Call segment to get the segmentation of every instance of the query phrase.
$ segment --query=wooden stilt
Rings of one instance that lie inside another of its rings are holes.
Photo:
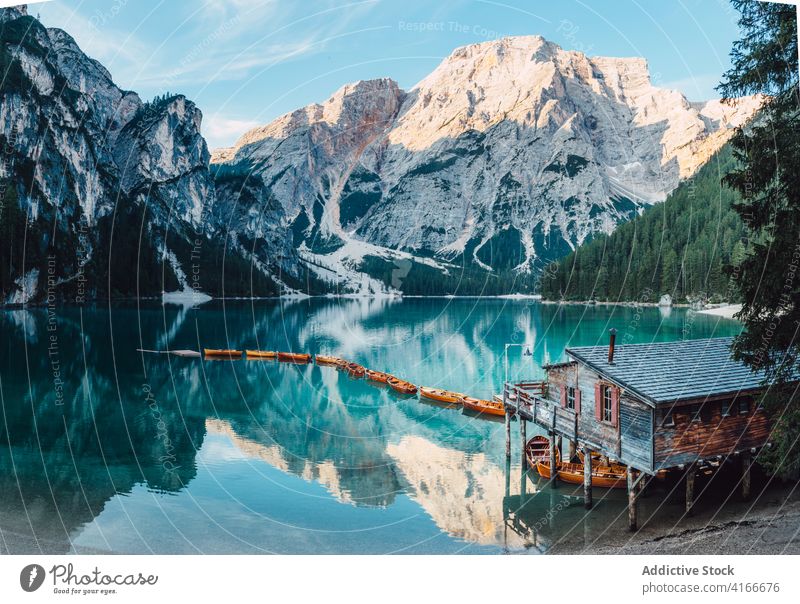
[[[505,453],[506,457],[510,459],[511,455],[511,414],[507,409],[505,412],[505,435],[506,433]]]
[[[642,477],[639,482],[638,495],[639,499],[647,497],[649,490],[650,485],[653,478],[651,475],[643,476]]]
[[[557,479],[557,472],[556,449],[557,444],[556,441],[556,437],[554,432],[549,432],[550,463],[551,478],[550,482],[552,487],[557,487],[558,484]]]
[[[527,458],[525,452],[527,441],[526,431],[527,421],[521,417],[519,418],[520,428],[521,450],[521,464],[523,473],[528,468]]]
[[[629,530],[634,531],[638,530],[638,493],[640,484],[636,483],[637,473],[631,466],[628,466],[627,471],[628,508]]]
[[[741,494],[743,500],[749,500],[751,493],[751,472],[752,460],[751,453],[748,451],[741,454],[742,477],[741,484]]]
[[[504,492],[506,498],[510,496],[511,470],[511,460],[507,458],[505,465],[505,477]]]
[[[520,474],[520,508],[524,507],[527,497],[527,481],[528,475],[523,465]]]
[[[685,485],[686,489],[685,494],[685,516],[693,516],[694,493],[694,489],[696,469],[695,464],[690,464],[688,465],[685,477]]]
[[[571,462],[575,459],[577,452],[577,442],[574,440],[570,440],[568,448],[568,461]]]
[[[592,452],[587,446],[584,449],[584,500],[586,509],[591,509],[593,503],[592,500]]]

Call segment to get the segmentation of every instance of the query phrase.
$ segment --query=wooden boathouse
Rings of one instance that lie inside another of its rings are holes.
[[[609,345],[566,348],[567,362],[545,366],[547,381],[538,383],[506,384],[503,393],[506,423],[506,455],[510,456],[510,421],[513,414],[519,418],[524,451],[527,421],[533,422],[548,432],[550,439],[550,468],[556,468],[555,448],[565,439],[569,444],[569,458],[580,448],[584,451],[584,498],[587,509],[592,505],[592,452],[627,466],[627,480],[630,529],[637,530],[638,499],[646,478],[664,470],[677,468],[685,472],[686,512],[690,515],[694,496],[694,479],[697,471],[731,456],[741,459],[743,497],[749,497],[751,456],[769,443],[770,425],[758,402],[762,387],[763,375],[732,359],[730,349],[732,337],[615,346],[615,330],[610,330]]]

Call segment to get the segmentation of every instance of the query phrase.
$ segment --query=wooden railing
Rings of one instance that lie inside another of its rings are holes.
[[[570,439],[578,439],[578,416],[574,410],[561,407],[559,403],[545,398],[546,390],[546,383],[540,382],[528,382],[525,388],[518,384],[510,385],[506,392],[506,397],[510,406],[526,419],[535,423],[549,431],[553,431]]]

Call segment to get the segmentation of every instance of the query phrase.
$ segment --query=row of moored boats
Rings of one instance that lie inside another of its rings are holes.
[[[419,394],[420,398],[449,406],[462,406],[469,411],[494,416],[504,416],[503,401],[479,399],[460,393],[432,387],[419,386],[388,373],[369,369],[359,364],[336,356],[316,355],[312,358],[312,354],[254,350],[204,349],[204,357],[210,359],[227,359],[274,360],[299,364],[307,364],[313,362],[318,365],[336,367],[354,378],[364,378],[371,382],[386,384],[400,394],[410,396]]]

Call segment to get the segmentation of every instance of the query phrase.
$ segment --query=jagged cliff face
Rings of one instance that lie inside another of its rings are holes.
[[[463,262],[489,270],[529,271],[567,252],[596,232],[608,232],[646,205],[660,202],[728,139],[732,129],[753,115],[761,99],[745,99],[734,107],[715,102],[691,105],[681,93],[652,86],[644,59],[591,58],[577,52],[566,51],[540,37],[516,37],[459,48],[432,73],[406,94],[391,79],[362,82],[342,88],[323,105],[312,105],[245,134],[235,147],[218,151],[211,161],[259,176],[266,195],[281,205],[305,260],[342,272],[370,254],[396,260],[393,249],[443,262]],[[345,246],[331,253],[331,239]]]
[[[0,10],[2,66],[6,75],[0,89],[0,141],[4,160],[0,166],[5,198],[16,207],[2,213],[4,233],[9,237],[2,257],[9,270],[4,270],[0,302],[18,303],[43,300],[50,293],[62,298],[88,299],[108,295],[160,295],[162,291],[187,290],[193,286],[219,293],[222,249],[218,227],[214,220],[216,200],[214,182],[208,168],[210,156],[200,130],[202,115],[195,105],[179,94],[144,104],[137,94],[117,88],[106,68],[84,54],[65,31],[45,28],[21,7]],[[274,293],[275,285],[268,282],[260,293]],[[238,290],[232,277],[231,293],[248,293],[247,289]]]

